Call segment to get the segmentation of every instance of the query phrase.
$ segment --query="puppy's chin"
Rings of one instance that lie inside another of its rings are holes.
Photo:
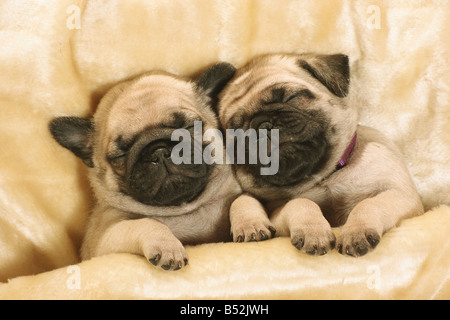
[[[244,169],[239,171],[252,176],[252,180],[255,188],[274,187],[279,188],[296,186],[307,181],[324,167],[329,159],[329,151],[330,147],[325,138],[317,140],[304,143],[285,143],[279,146],[279,171],[272,175],[261,175],[261,169],[270,165],[253,164],[239,165]],[[272,159],[274,162],[276,159]]]
[[[136,164],[130,176],[126,192],[135,200],[146,205],[157,206],[179,206],[185,203],[189,203],[196,200],[207,186],[211,171],[210,165],[202,164],[184,164],[176,165],[171,163],[170,159],[160,161],[162,163],[149,163],[141,162]]]
[[[290,187],[298,185],[308,180],[315,174],[321,170],[327,162],[329,158],[329,146],[325,139],[317,141],[313,144],[303,144],[287,143],[280,146],[279,164],[279,168],[278,172],[272,175],[261,175],[261,169],[268,166],[256,165],[246,165],[246,171],[253,176],[256,187]]]
[[[154,184],[158,186],[158,189],[151,185],[143,184],[130,188],[130,196],[137,201],[146,205],[155,206],[179,206],[185,203],[189,203],[196,200],[204,190],[206,188],[208,180],[206,176],[201,178],[194,178],[182,176],[173,176],[165,179],[159,183],[157,182]]]

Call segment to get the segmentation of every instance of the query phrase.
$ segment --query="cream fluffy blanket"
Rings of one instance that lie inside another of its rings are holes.
[[[450,5],[448,1],[412,1],[222,0],[132,0],[1,0],[0,5],[0,279],[0,298],[266,298],[270,299],[325,298],[450,298]],[[116,82],[152,69],[161,69],[187,76],[195,75],[216,61],[223,60],[240,66],[256,54],[272,52],[301,52],[346,53],[351,61],[351,99],[360,109],[361,123],[381,130],[396,142],[404,154],[427,211],[423,216],[407,220],[385,234],[375,251],[358,259],[340,256],[335,250],[325,256],[313,257],[299,253],[285,237],[259,243],[233,244],[208,244],[187,248],[191,264],[183,270],[172,272],[157,270],[142,257],[125,254],[104,256],[80,263],[78,253],[87,217],[93,201],[82,162],[52,140],[46,126],[50,118],[63,115],[88,116],[93,112],[101,95]]]

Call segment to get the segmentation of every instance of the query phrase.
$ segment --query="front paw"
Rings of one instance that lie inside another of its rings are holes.
[[[375,248],[378,244],[380,242],[381,236],[375,229],[369,228],[347,228],[344,226],[337,240],[337,249],[340,254],[356,257],[364,255]]]
[[[180,269],[188,264],[188,257],[185,249],[179,240],[174,237],[171,239],[163,239],[156,241],[151,241],[144,249],[144,254],[148,261],[154,265],[154,266],[158,266],[164,270],[171,270],[175,271]]]
[[[311,255],[323,255],[334,248],[335,244],[336,238],[334,234],[329,225],[323,225],[319,226],[314,226],[316,227],[307,226],[295,229],[291,231],[291,243],[299,250],[301,250]]]
[[[251,219],[243,221],[235,222],[231,227],[231,231],[234,242],[241,242],[260,241],[267,240],[275,236],[276,230],[273,226],[268,219]]]

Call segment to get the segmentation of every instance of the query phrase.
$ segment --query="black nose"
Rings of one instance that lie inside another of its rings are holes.
[[[129,157],[127,167],[127,173],[126,182],[124,186],[124,191],[134,199],[144,204],[156,206],[177,206],[192,201],[197,198],[207,185],[210,169],[208,165],[204,164],[175,164],[171,156],[172,150],[176,143],[166,139],[162,139],[145,144],[145,140],[133,147],[132,152],[133,158]]]
[[[145,147],[137,145],[133,147],[127,160],[127,176],[128,180],[135,178],[137,173],[139,172],[139,176],[150,170],[158,170],[172,164],[171,153],[173,145],[172,145],[171,141],[164,140],[160,140],[143,146]]]
[[[151,163],[155,164],[159,164],[166,160],[170,159],[171,155],[171,148],[167,147],[160,147],[155,150],[149,155],[150,161]]]
[[[171,158],[171,154],[173,146],[173,142],[166,140],[159,140],[146,145],[140,152],[136,159],[140,162],[156,164],[161,164],[165,161],[169,160]]]

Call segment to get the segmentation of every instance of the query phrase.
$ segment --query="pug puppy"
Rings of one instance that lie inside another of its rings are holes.
[[[226,129],[269,129],[269,143],[275,143],[279,156],[278,171],[272,175],[261,175],[261,168],[268,166],[259,162],[255,164],[235,164],[235,174],[245,193],[234,201],[230,210],[231,227],[234,241],[266,240],[272,237],[275,229],[278,236],[290,236],[293,246],[315,256],[325,254],[336,245],[339,252],[345,255],[358,256],[364,255],[376,247],[384,233],[405,218],[423,214],[423,206],[414,184],[397,147],[378,130],[358,125],[357,109],[345,100],[349,90],[350,74],[348,57],[342,54],[327,55],[309,54],[272,54],[258,57],[239,69],[220,94],[218,108],[220,123]],[[270,133],[278,128],[278,139],[270,142]],[[331,227],[342,226],[337,241]]]
[[[201,121],[204,130],[218,127],[216,116],[212,109],[216,97],[216,93],[235,72],[233,66],[220,64],[210,68],[193,81],[164,72],[151,72],[113,87],[102,99],[93,118],[63,117],[55,118],[50,123],[50,132],[59,144],[70,150],[89,167],[89,179],[97,201],[89,220],[81,251],[82,259],[112,253],[131,253],[145,256],[152,264],[166,270],[177,270],[187,265],[188,259],[184,246],[209,242],[228,241],[230,236],[229,206],[239,193],[240,188],[234,177],[230,166],[201,163],[185,163],[175,164],[172,160],[172,148],[179,142],[171,140],[174,130],[183,128],[193,135],[193,121]],[[203,142],[199,148],[204,148],[208,142]]]

